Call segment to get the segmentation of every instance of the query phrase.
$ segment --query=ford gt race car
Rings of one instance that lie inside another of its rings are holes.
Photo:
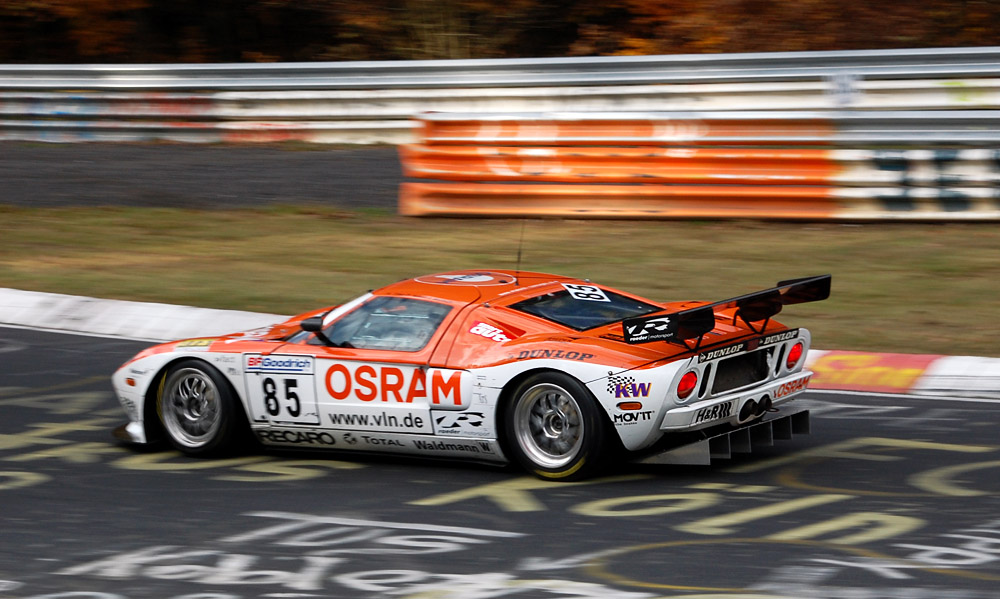
[[[535,273],[504,271],[457,271],[405,280],[365,294],[342,305],[299,315],[267,329],[160,344],[140,352],[113,375],[113,387],[130,421],[115,432],[122,440],[143,444],[164,439],[188,455],[207,455],[234,450],[250,433],[264,445],[392,452],[500,463],[515,461],[541,478],[573,480],[592,475],[612,458],[640,458],[715,435],[751,427],[806,390],[812,373],[803,368],[811,337],[805,328],[789,328],[772,319],[784,306],[828,298],[830,275],[785,281],[773,288],[714,303],[695,301],[659,303],[585,280]]]

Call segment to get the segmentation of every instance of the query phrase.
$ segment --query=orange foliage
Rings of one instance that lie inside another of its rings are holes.
[[[41,19],[52,18],[61,20],[67,24],[67,35],[74,43],[79,56],[83,58],[127,54],[135,29],[134,15],[137,10],[145,8],[148,4],[147,0],[41,0],[33,2],[22,2],[22,6],[33,12]]]
[[[714,53],[995,45],[995,32],[1000,26],[1000,2],[993,0],[913,0],[877,3],[870,0],[550,0],[244,0],[5,0],[0,1],[0,61],[37,62],[145,62],[339,60],[373,60],[528,57],[537,56]]]

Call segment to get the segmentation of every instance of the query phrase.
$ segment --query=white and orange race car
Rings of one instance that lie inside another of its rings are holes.
[[[651,459],[699,442],[713,454],[727,452],[737,433],[776,419],[775,412],[806,389],[812,373],[803,368],[811,337],[805,328],[790,329],[771,319],[786,305],[826,299],[830,290],[830,275],[786,281],[773,288],[719,302],[656,302],[585,280],[535,273],[504,271],[459,271],[413,278],[370,292],[342,305],[299,315],[268,329],[161,344],[142,351],[113,374],[113,385],[130,421],[115,431],[120,440],[146,444],[165,438],[184,454],[205,455],[231,450],[251,432],[263,445],[394,452],[499,463],[515,461],[542,478],[572,480],[592,475],[613,457]],[[768,429],[764,437],[804,428],[801,418]]]

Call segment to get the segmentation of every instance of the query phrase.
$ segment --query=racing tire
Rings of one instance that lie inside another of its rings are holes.
[[[193,456],[219,455],[232,451],[241,437],[245,434],[245,417],[240,403],[228,382],[215,368],[199,360],[190,359],[180,362],[170,368],[164,378],[157,397],[157,410],[163,429],[170,444],[183,453]]]
[[[562,373],[548,372],[530,376],[516,388],[504,414],[504,437],[508,448],[516,461],[539,478],[550,480],[570,481],[584,479],[599,472],[605,461],[607,431],[606,421],[594,397],[584,385],[574,378]]]

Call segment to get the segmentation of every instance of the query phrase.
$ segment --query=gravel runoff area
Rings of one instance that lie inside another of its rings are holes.
[[[320,204],[341,208],[396,209],[398,187],[403,178],[395,146],[233,146],[168,144],[97,143],[55,144],[0,142],[0,205],[44,207],[103,205],[227,209],[282,204]]]

